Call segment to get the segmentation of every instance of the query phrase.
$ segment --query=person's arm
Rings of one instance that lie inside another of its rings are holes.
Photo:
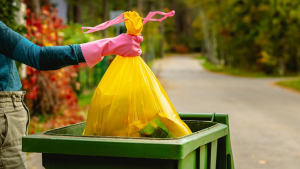
[[[41,47],[34,44],[19,34],[8,28],[5,24],[0,21],[0,53],[12,59],[20,62],[35,68],[39,70],[53,70],[61,68],[66,66],[73,65],[77,65],[82,62],[85,62],[91,67],[102,60],[105,55],[115,54],[123,56],[139,56],[142,52],[139,45],[143,40],[143,36],[135,36],[124,34],[122,34],[116,37],[112,38],[103,39],[83,44],[77,45],[61,46],[45,47]]]
[[[77,65],[82,62],[85,62],[85,60],[81,50],[80,45],[59,46],[49,47],[41,47],[34,44],[19,34],[7,27],[4,23],[0,21],[0,53],[12,59],[20,62],[35,68],[39,70],[52,70],[59,69],[66,66],[73,65]]]

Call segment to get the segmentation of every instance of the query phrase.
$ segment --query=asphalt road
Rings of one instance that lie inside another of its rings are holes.
[[[300,94],[275,86],[274,82],[283,79],[273,78],[244,78],[208,72],[200,64],[198,60],[185,56],[177,56],[173,57],[166,57],[163,59],[155,61],[153,67],[154,71],[173,104],[178,112],[213,113],[229,113],[231,138],[235,167],[237,169],[300,169]]]
[[[155,61],[152,68],[154,73],[158,76],[159,80],[164,88],[177,111],[182,112],[209,113],[229,113],[230,123],[231,138],[234,160],[236,169],[300,169],[300,94],[273,85],[273,83],[282,79],[274,78],[243,78],[208,72],[200,65],[199,60],[186,56],[176,56],[174,57],[167,57]],[[27,161],[28,169],[42,169],[41,164],[41,154],[30,154]]]

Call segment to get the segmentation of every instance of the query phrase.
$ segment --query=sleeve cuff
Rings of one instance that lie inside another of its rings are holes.
[[[77,45],[77,44],[73,46],[77,46],[75,48],[76,51],[75,51],[78,58],[78,62],[81,63],[85,63],[86,61],[83,55],[80,45]]]

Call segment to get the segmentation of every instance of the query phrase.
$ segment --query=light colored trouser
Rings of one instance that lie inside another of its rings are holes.
[[[27,108],[24,103],[23,99],[26,92],[20,91],[0,91],[0,169],[26,169],[26,153],[22,152],[22,136],[27,135],[27,130],[29,122],[29,112]]]

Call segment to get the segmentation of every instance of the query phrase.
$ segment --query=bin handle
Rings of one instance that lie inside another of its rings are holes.
[[[215,111],[212,115],[211,122],[214,122],[215,118]]]

